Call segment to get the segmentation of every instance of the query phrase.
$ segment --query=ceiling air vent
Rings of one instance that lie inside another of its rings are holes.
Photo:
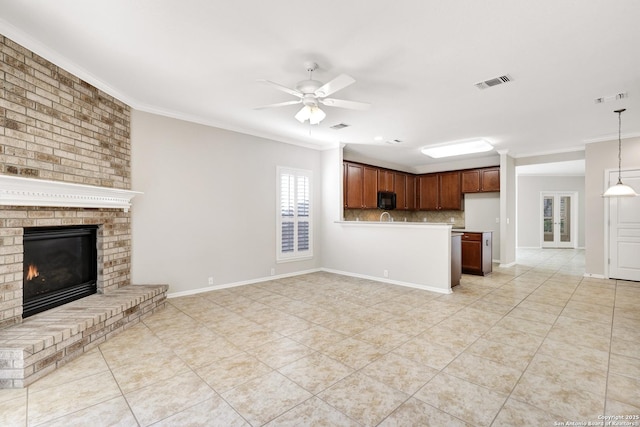
[[[628,93],[626,92],[621,92],[614,95],[609,96],[605,96],[597,98],[594,99],[594,103],[598,104],[603,103],[609,102],[617,100],[620,100],[628,98]]]
[[[476,83],[475,86],[480,89],[486,89],[491,87],[509,82],[513,80],[510,75],[505,75],[498,77],[483,81],[483,82]]]
[[[350,125],[343,123],[339,123],[330,127],[331,129],[338,130],[345,128],[350,126]]]

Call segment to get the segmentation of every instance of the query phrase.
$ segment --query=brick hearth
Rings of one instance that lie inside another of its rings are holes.
[[[96,294],[30,317],[19,324],[0,330],[0,388],[18,388],[26,386],[107,340],[112,336],[136,324],[143,318],[164,307],[168,285],[139,285],[122,287],[106,295]]]

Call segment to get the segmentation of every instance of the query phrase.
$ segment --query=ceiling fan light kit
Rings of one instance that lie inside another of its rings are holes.
[[[309,119],[310,124],[318,124],[326,117],[326,113],[319,108],[315,106],[305,106],[294,116],[299,122],[303,123]]]
[[[325,84],[312,78],[312,74],[318,67],[317,63],[309,61],[304,64],[306,69],[309,73],[309,79],[298,82],[295,89],[290,88],[268,80],[258,80],[266,83],[279,90],[299,98],[298,100],[284,102],[257,107],[256,109],[272,108],[297,104],[304,104],[303,108],[294,116],[297,120],[303,123],[308,120],[310,124],[318,124],[326,117],[326,113],[319,108],[319,104],[334,107],[360,110],[364,110],[369,108],[371,104],[360,102],[329,98],[326,97],[354,83],[355,79],[346,74],[342,74]]]
[[[490,151],[494,148],[489,142],[483,139],[474,140],[437,146],[435,147],[424,147],[421,151],[423,154],[433,158],[439,158],[484,152]]]
[[[625,109],[620,109],[613,112],[618,114],[619,129],[618,136],[618,180],[616,184],[608,188],[602,196],[605,197],[633,197],[638,195],[633,188],[629,186],[622,183],[621,176],[621,113],[627,110]]]

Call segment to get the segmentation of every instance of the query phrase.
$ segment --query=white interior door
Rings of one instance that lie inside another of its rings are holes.
[[[573,192],[542,192],[541,197],[542,228],[541,245],[544,248],[576,248],[576,230],[577,222],[576,218],[577,206],[577,193]]]
[[[609,278],[640,281],[640,197],[609,198]],[[622,172],[622,179],[623,183],[632,187],[636,192],[640,194],[640,170],[631,170]],[[609,185],[617,183],[618,171],[610,172]]]

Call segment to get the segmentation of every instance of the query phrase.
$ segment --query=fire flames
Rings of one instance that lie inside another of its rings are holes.
[[[36,265],[32,264],[31,263],[28,267],[27,276],[26,275],[27,280],[31,280],[38,277],[40,273],[39,272]]]

